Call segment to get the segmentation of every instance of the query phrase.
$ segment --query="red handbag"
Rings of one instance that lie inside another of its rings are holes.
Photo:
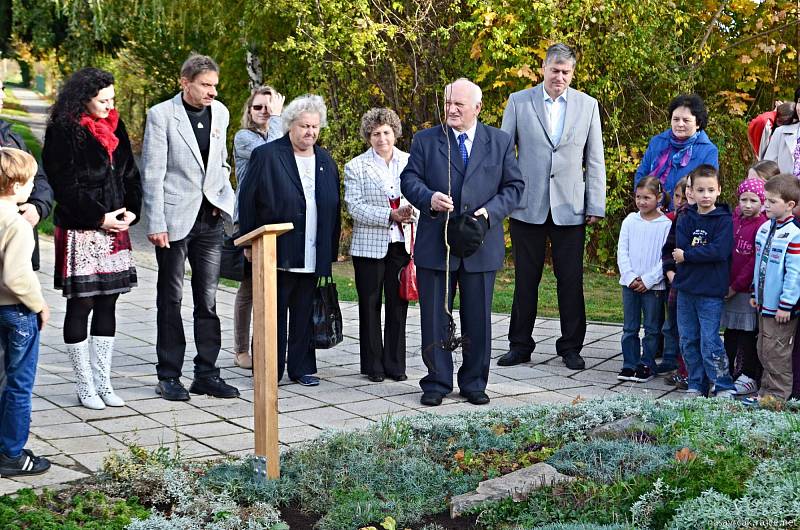
[[[419,295],[417,285],[417,280],[416,269],[414,261],[414,229],[412,225],[411,234],[411,253],[410,260],[406,266],[402,268],[399,274],[399,294],[400,298],[406,301],[419,301]]]

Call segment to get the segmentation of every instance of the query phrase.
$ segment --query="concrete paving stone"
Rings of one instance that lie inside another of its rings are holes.
[[[554,376],[538,378],[534,382],[535,385],[546,389],[547,390],[554,390],[559,391],[565,388],[573,388],[590,386],[591,384],[583,381],[579,381],[564,377],[554,375]]]
[[[214,406],[202,407],[203,410],[221,418],[228,419],[226,418],[252,416],[254,413],[254,407],[253,403],[248,402],[238,399],[234,400],[225,400],[228,402]]]
[[[284,397],[280,397],[279,393],[278,406],[279,412],[283,413],[309,409],[319,408],[325,405],[324,403],[318,400],[305,396],[296,395]]]
[[[29,436],[26,448],[31,450],[35,455],[44,456],[48,456],[61,453],[62,452],[47,441],[31,433]]]
[[[192,407],[189,409],[151,413],[147,416],[152,420],[156,421],[166,426],[170,427],[178,425],[184,425],[217,421],[220,419],[218,415],[205,410]]]
[[[331,376],[327,374],[327,370],[323,370],[320,372],[325,374],[324,381],[336,383],[340,385],[352,388],[358,388],[363,391],[365,387],[376,384],[369,380],[366,376],[359,373],[353,373],[346,375]]]
[[[279,428],[279,440],[281,443],[292,444],[310,440],[315,438],[323,431],[321,430],[309,425],[304,425],[295,427]]]
[[[588,387],[572,388],[567,388],[559,389],[558,392],[567,396],[575,398],[579,397],[585,399],[604,397],[613,397],[618,395],[618,393],[610,389],[594,386],[586,386]]]
[[[186,402],[178,401],[168,401],[160,398],[153,393],[147,392],[147,399],[127,400],[127,407],[137,411],[142,414],[146,414],[176,411],[185,411],[198,410],[190,401]]]
[[[338,405],[338,408],[360,416],[370,417],[382,414],[386,414],[400,411],[405,409],[405,407],[397,403],[384,399],[374,399],[366,402],[348,403]]]
[[[69,395],[75,395],[75,384],[70,382],[65,382],[60,384],[38,385],[35,386],[35,392],[37,395],[45,397],[50,396],[55,396],[68,394]]]
[[[322,407],[322,408],[286,413],[286,415],[308,425],[312,425],[322,429],[332,427],[335,422],[339,422],[346,419],[357,417],[357,415],[339,408],[333,407]]]
[[[138,415],[124,417],[92,421],[91,425],[100,430],[107,433],[117,433],[161,427],[158,422],[146,416]]]
[[[240,426],[224,421],[218,421],[206,423],[178,426],[178,431],[186,435],[196,439],[201,439],[240,434],[248,431]]]
[[[591,369],[574,374],[570,377],[573,379],[590,383],[597,383],[607,385],[619,383],[617,376],[617,372],[602,371]]]
[[[70,382],[63,377],[56,374],[47,372],[41,373],[41,371],[36,374],[35,381],[35,385],[39,387],[49,385],[54,385],[67,383]]]
[[[39,488],[87,478],[87,474],[71,470],[54,464],[47,473],[41,475],[33,476],[16,477],[15,481],[26,485],[25,487]]]
[[[129,407],[107,407],[101,410],[89,409],[78,404],[76,398],[74,406],[66,407],[63,409],[83,421],[102,420],[109,420],[113,418],[132,417],[138,417],[137,412]]]
[[[57,405],[51,402],[40,397],[34,395],[31,401],[32,411],[41,411],[54,409],[59,407]]]
[[[532,364],[527,363],[509,367],[501,367],[494,365],[491,367],[489,377],[489,382],[492,382],[496,376],[500,375],[512,380],[528,380],[552,375],[550,373],[535,367]]]
[[[105,458],[113,454],[113,451],[104,451],[100,452],[79,454],[74,455],[74,459],[87,470],[93,473],[102,469]]]
[[[80,419],[64,409],[47,409],[49,410],[34,411],[31,415],[31,425],[43,426],[48,425],[56,425],[64,423],[70,423],[78,421]]]
[[[170,443],[159,443],[142,447],[148,450],[154,451],[164,447],[170,450],[171,455],[179,454],[184,457],[190,459],[197,459],[205,457],[219,458],[225,454],[200,442],[189,439]]]
[[[114,438],[126,446],[131,445],[142,446],[163,445],[175,443],[177,441],[189,441],[193,439],[188,436],[177,432],[175,428],[171,426],[164,426],[155,428],[130,431],[125,431],[113,434]]]
[[[93,436],[86,436],[78,438],[67,438],[49,441],[60,452],[71,455],[75,455],[85,453],[99,452],[117,449],[117,450],[124,449],[125,445],[118,440],[108,435],[97,435]]]
[[[254,436],[252,432],[246,431],[241,433],[218,436],[203,439],[202,443],[221,452],[226,453],[233,451],[246,451],[253,452],[255,444]]]
[[[146,385],[134,388],[129,388],[125,389],[125,398],[126,402],[130,402],[140,400],[148,400],[157,399],[166,403],[166,401],[159,397],[155,392],[155,384],[151,385]]]
[[[513,396],[521,394],[525,394],[545,391],[546,389],[529,383],[520,381],[500,382],[492,382],[492,378],[487,385],[487,390],[494,392],[500,395]]]
[[[0,478],[0,495],[9,495],[14,493],[20,489],[30,487],[30,485],[4,478]]]
[[[71,423],[63,423],[58,425],[40,426],[31,426],[30,431],[40,437],[48,441],[52,444],[54,440],[66,438],[81,438],[89,436],[103,434],[98,429],[84,422],[75,422]]]
[[[326,428],[339,431],[346,430],[363,429],[373,425],[376,420],[362,417],[358,417],[354,418],[350,418],[331,422]],[[383,415],[379,415],[379,417],[383,417]]]
[[[546,392],[543,392],[531,394],[523,394],[515,396],[514,398],[524,404],[546,404],[571,403],[575,398],[551,391]]]
[[[387,380],[382,383],[370,385],[360,389],[375,396],[382,397],[395,396],[420,392],[418,385],[409,385],[404,382],[394,382],[390,380]]]

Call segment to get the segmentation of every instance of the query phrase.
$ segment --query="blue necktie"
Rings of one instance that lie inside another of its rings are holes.
[[[469,157],[465,143],[465,141],[467,138],[467,133],[461,133],[458,137],[458,144],[459,150],[465,170],[468,164]]]

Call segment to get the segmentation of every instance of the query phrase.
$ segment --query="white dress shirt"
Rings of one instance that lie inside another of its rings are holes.
[[[399,199],[401,195],[400,186],[400,175],[401,171],[399,158],[393,154],[392,159],[387,163],[375,150],[371,148],[374,163],[378,170],[381,176],[384,190],[388,200]],[[404,236],[402,231],[396,222],[392,222],[389,228],[390,236],[390,243],[400,242],[404,242]]]
[[[306,237],[305,244],[305,250],[304,267],[296,268],[280,269],[291,272],[306,273],[313,273],[316,269],[316,247],[317,225],[317,208],[315,196],[315,173],[316,158],[314,155],[307,157],[299,156],[295,153],[295,158],[303,190],[306,205],[305,226]]]
[[[567,103],[567,90],[554,100],[548,94],[546,90],[543,90],[544,103],[545,108],[548,113],[550,130],[548,132],[553,145],[558,145],[562,136]]]

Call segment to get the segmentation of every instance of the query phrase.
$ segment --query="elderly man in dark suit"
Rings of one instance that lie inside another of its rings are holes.
[[[562,336],[556,341],[556,351],[569,369],[583,370],[586,364],[580,354],[586,331],[586,320],[583,287],[583,264],[585,225],[595,223],[605,215],[606,177],[599,107],[596,99],[569,87],[577,59],[569,47],[559,43],[548,48],[543,66],[543,83],[511,95],[505,109],[501,128],[512,136],[518,149],[519,164],[526,180],[526,192],[518,209],[512,212],[509,225],[515,266],[515,287],[509,334],[510,350],[497,361],[499,366],[511,366],[529,361],[536,344],[533,337],[538,301],[538,289],[544,266],[547,238],[551,242],[553,266],[556,278]]]
[[[453,390],[453,363],[450,351],[442,347],[448,335],[448,318],[444,302],[446,273],[445,220],[449,211],[453,223],[456,216],[475,216],[484,227],[488,226],[481,244],[474,253],[465,257],[450,256],[450,299],[446,302],[451,306],[456,284],[460,292],[460,308],[463,360],[457,376],[460,394],[473,404],[480,405],[490,402],[485,390],[488,381],[491,347],[491,305],[496,271],[502,267],[504,256],[503,220],[519,203],[524,185],[516,160],[512,138],[508,134],[477,121],[481,106],[481,89],[468,79],[459,79],[445,88],[445,109],[447,125],[424,130],[414,135],[408,163],[401,175],[401,189],[404,196],[422,212],[419,219],[415,257],[420,295],[422,346],[429,374],[419,382],[423,392],[420,403],[430,406],[440,405],[443,397]]]

